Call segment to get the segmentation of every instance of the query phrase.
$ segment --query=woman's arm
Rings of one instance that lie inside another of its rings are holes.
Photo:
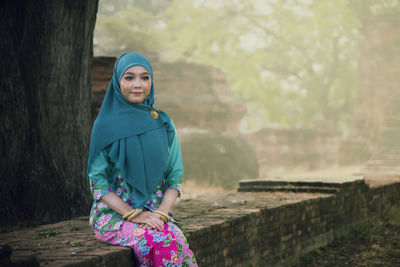
[[[106,152],[102,150],[95,158],[91,164],[89,172],[89,178],[91,186],[91,191],[93,196],[95,200],[100,200],[115,211],[123,216],[133,209],[113,192],[111,191],[111,187],[108,181],[109,162],[108,161]],[[149,229],[154,229],[163,230],[163,221],[159,217],[159,216],[150,212],[143,212],[130,221],[139,224],[148,225],[143,228]]]
[[[118,213],[122,215],[122,216],[126,214],[133,209],[119,197],[113,192],[111,192],[106,195],[102,197],[101,196],[101,201]]]
[[[167,188],[164,193],[163,198],[158,210],[167,214],[170,212],[176,200],[180,195],[180,190],[182,181],[183,171],[183,167],[179,139],[174,125],[171,119],[171,123],[175,130],[175,134],[171,144],[169,148],[169,156],[167,170],[166,184]]]
[[[158,210],[167,214],[170,212],[177,198],[179,193],[178,190],[170,188],[168,188],[164,193],[162,202]]]

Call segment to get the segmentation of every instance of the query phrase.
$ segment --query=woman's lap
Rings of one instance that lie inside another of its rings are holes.
[[[170,222],[164,224],[164,229],[161,231],[145,230],[135,223],[127,222],[123,222],[119,231],[102,232],[95,231],[95,234],[98,239],[112,245],[127,246],[133,248],[136,258],[143,264],[140,266],[198,266],[191,261],[194,259],[193,253],[189,248],[186,238],[177,226]]]

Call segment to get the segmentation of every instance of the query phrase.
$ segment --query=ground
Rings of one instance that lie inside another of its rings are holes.
[[[318,249],[302,257],[299,263],[293,266],[299,267],[314,266],[384,266],[392,267],[393,266],[400,266],[400,208],[388,210],[381,218],[374,218],[359,224],[354,229],[349,235],[337,237],[334,242],[324,248]]]

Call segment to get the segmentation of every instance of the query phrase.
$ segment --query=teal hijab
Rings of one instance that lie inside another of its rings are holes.
[[[161,111],[157,110],[158,117],[154,115],[154,87],[152,66],[145,57],[137,53],[125,53],[115,63],[112,79],[107,91],[97,118],[94,123],[91,135],[88,168],[89,172],[91,162],[103,149],[107,150],[111,163],[120,170],[121,176],[125,178],[126,182],[132,186],[134,195],[135,207],[142,208],[161,181],[168,162],[168,146],[172,142],[175,132],[168,115]],[[147,69],[151,78],[151,91],[142,104],[135,104],[128,101],[122,94],[120,87],[120,80],[127,69],[137,65]]]

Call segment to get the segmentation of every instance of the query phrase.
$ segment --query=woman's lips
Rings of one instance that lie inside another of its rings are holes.
[[[131,92],[131,94],[133,94],[135,96],[140,96],[144,93],[140,92]]]

